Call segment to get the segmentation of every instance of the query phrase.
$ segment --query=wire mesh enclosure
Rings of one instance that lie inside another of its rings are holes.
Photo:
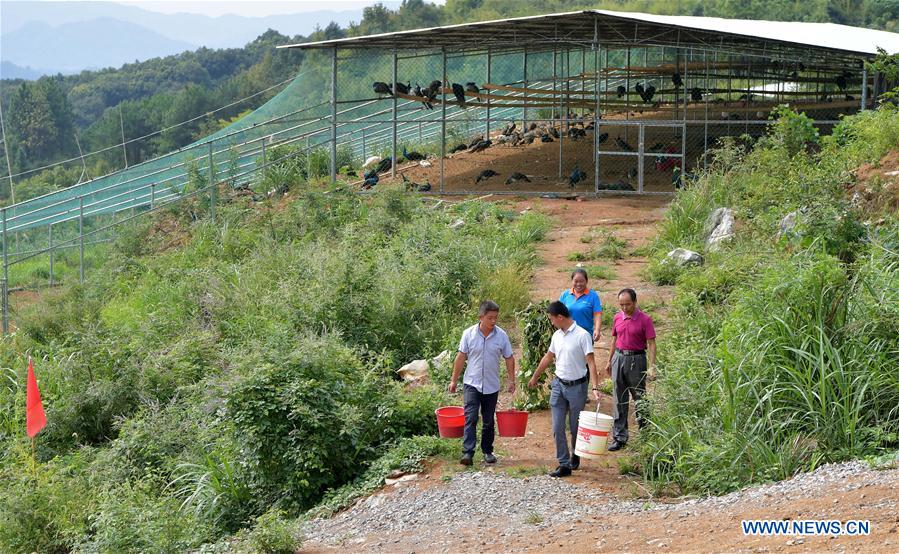
[[[785,103],[815,119],[822,133],[828,133],[840,116],[871,107],[886,85],[879,75],[867,73],[863,61],[873,56],[873,46],[858,46],[857,30],[874,40],[899,45],[899,35],[851,28],[856,45],[844,48],[831,36],[803,40],[711,27],[699,19],[585,11],[378,35],[288,46],[309,50],[295,80],[261,108],[220,131],[168,155],[3,209],[3,291],[9,285],[9,272],[40,256],[50,262],[49,283],[54,283],[53,256],[79,250],[80,279],[84,279],[84,246],[112,239],[119,224],[188,198],[200,198],[214,219],[217,197],[224,188],[262,196],[288,181],[340,180],[362,189],[392,186],[415,192],[453,194],[670,194],[685,184],[683,176],[704,168],[708,161],[706,153],[725,137],[762,137],[773,109]],[[789,25],[807,35],[817,23],[743,22]],[[7,294],[3,292],[4,330],[8,330]]]

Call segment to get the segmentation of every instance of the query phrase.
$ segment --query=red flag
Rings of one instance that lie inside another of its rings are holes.
[[[40,394],[35,377],[32,359],[29,356],[29,362],[26,391],[26,429],[29,437],[34,438],[46,425],[46,419],[40,396]]]

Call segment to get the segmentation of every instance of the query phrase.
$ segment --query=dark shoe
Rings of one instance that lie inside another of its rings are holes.
[[[558,466],[555,470],[549,473],[549,476],[554,477],[563,477],[570,476],[572,472],[570,467],[564,466]]]
[[[620,442],[616,440],[613,440],[611,444],[608,446],[608,450],[611,451],[617,451],[625,447],[626,446],[626,442]]]
[[[469,453],[465,453],[460,460],[460,464],[464,465],[465,466],[471,466],[472,464],[472,460],[473,456]]]
[[[571,470],[575,470],[579,469],[580,461],[580,457],[577,455],[572,455],[571,457],[570,466]]]
[[[484,462],[488,464],[494,464],[498,461],[497,460],[496,456],[492,453],[488,453],[490,454],[484,454]]]

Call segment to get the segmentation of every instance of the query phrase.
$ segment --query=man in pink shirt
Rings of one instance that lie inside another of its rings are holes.
[[[613,439],[608,448],[611,451],[619,450],[625,446],[629,437],[628,426],[629,396],[633,396],[638,426],[643,428],[644,422],[640,401],[645,393],[645,381],[655,379],[656,346],[655,339],[656,335],[651,318],[636,307],[636,292],[628,287],[619,292],[618,299],[621,310],[615,315],[612,326],[612,341],[609,360],[605,367],[606,373],[611,377],[614,388],[615,404],[614,408]]]

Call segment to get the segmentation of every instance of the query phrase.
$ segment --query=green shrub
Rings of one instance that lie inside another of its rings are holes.
[[[518,313],[519,321],[519,327],[522,331],[522,357],[518,373],[518,397],[515,403],[517,409],[532,411],[543,409],[548,405],[547,374],[543,374],[537,387],[529,389],[527,384],[534,375],[540,360],[546,354],[554,330],[547,316],[548,300],[538,303],[530,304]]]
[[[0,549],[4,552],[70,552],[81,537],[85,536],[89,528],[89,516],[96,508],[97,501],[94,489],[87,473],[82,474],[85,462],[79,455],[34,467],[30,452],[23,446],[0,472],[0,486],[4,491],[0,498]]]

